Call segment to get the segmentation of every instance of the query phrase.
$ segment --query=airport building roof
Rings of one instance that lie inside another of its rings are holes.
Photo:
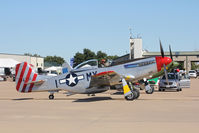
[[[28,55],[21,54],[17,54],[5,53],[0,53],[0,55],[7,55],[20,56],[25,56],[32,57],[43,58],[45,57],[40,56]]]
[[[199,56],[199,51],[176,51],[171,53],[173,54],[171,55],[178,56]],[[144,51],[143,56],[154,56],[161,55],[161,53],[159,52],[145,52]],[[170,52],[164,52],[165,55],[168,56],[170,55]]]

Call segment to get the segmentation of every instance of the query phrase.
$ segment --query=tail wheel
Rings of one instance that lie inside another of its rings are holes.
[[[54,95],[52,94],[50,94],[49,97],[49,99],[52,99],[50,100],[54,99]]]

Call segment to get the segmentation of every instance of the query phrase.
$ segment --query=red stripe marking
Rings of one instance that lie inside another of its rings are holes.
[[[29,70],[25,80],[25,83],[23,87],[22,92],[26,92],[25,91],[27,84],[26,84],[29,80],[30,76],[32,72],[32,70],[29,66]]]
[[[25,70],[27,66],[27,62],[24,62],[24,64],[21,72],[20,77],[19,79],[16,87],[17,91],[18,91],[23,78]]]
[[[31,92],[34,85],[34,83],[31,83],[30,87],[28,91],[29,92]],[[35,81],[37,76],[36,72],[33,77],[32,81]]]
[[[15,73],[15,77],[17,77],[18,72],[20,64],[17,64],[16,66]]]
[[[156,59],[157,72],[158,71],[159,72],[161,70],[162,66],[162,57],[158,56],[154,58]]]
[[[94,77],[104,75],[112,73],[114,73],[114,71],[107,71],[99,73],[93,76],[96,76]]]

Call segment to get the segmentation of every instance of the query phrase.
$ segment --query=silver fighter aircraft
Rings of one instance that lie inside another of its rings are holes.
[[[109,90],[110,86],[122,84],[123,88],[124,96],[126,100],[133,100],[139,98],[139,90],[134,89],[131,83],[139,80],[144,78],[152,78],[157,77],[164,74],[166,68],[168,70],[177,65],[171,58],[162,56],[158,57],[142,58],[141,59],[131,60],[125,63],[101,68],[98,67],[98,61],[95,59],[84,62],[80,64],[74,68],[72,68],[67,64],[68,72],[64,74],[53,77],[39,75],[33,72],[31,67],[29,66],[27,62],[24,62],[16,65],[16,90],[23,93],[36,92],[48,91],[50,94],[48,99],[54,99],[54,93],[63,90],[69,92],[73,94],[91,94],[100,93]],[[150,87],[147,87],[149,85],[146,85],[146,88],[150,89]]]

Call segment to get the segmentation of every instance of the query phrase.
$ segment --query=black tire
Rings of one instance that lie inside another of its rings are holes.
[[[151,89],[146,91],[144,91],[148,94],[153,94],[154,90],[154,88],[155,87],[151,86]]]
[[[50,95],[49,96],[50,101],[51,100],[54,99],[54,95],[52,94]]]
[[[159,91],[162,91],[162,89],[159,89]]]
[[[177,91],[182,91],[182,89],[180,88],[178,88]]]
[[[127,100],[131,100],[131,101],[135,99],[135,97],[134,99],[135,95],[136,94],[132,93],[127,96],[125,96],[126,101]]]
[[[135,94],[135,99],[138,99],[140,95],[140,91],[136,89],[133,90],[133,91]]]

